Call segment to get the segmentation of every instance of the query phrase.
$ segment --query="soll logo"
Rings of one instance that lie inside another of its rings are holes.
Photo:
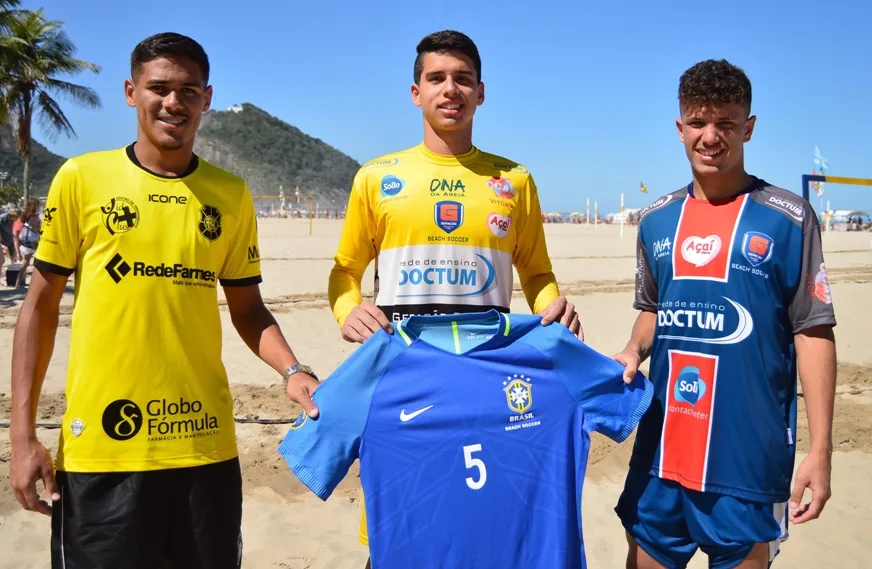
[[[435,204],[434,209],[434,220],[437,226],[447,233],[451,233],[462,225],[463,221],[463,206],[460,202],[454,201],[440,201]]]
[[[702,399],[706,392],[706,384],[700,377],[700,371],[697,367],[691,366],[685,366],[679,373],[674,389],[674,396],[677,402],[685,402],[695,406],[700,399]]]

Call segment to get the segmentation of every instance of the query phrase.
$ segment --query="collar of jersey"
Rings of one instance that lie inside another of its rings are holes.
[[[432,163],[443,165],[467,165],[479,159],[481,152],[478,148],[474,146],[466,153],[458,155],[448,155],[438,154],[428,149],[422,141],[418,146],[418,151],[424,159]]]
[[[125,151],[128,158],[131,162],[141,170],[152,176],[162,180],[173,181],[180,180],[196,172],[199,165],[199,158],[196,154],[192,154],[192,158],[186,171],[178,176],[168,176],[159,174],[143,166],[136,156],[134,149],[136,142],[134,142],[125,147]]]
[[[406,319],[395,324],[395,330],[406,344],[410,346],[416,343],[424,344],[435,350],[454,355],[463,356],[474,352],[492,350],[509,341],[509,335],[511,328],[511,323],[509,315],[492,309],[484,312],[480,312],[438,315],[421,315],[411,316]],[[466,351],[460,351],[459,330],[458,326],[469,321],[483,322],[498,324],[496,333],[490,339],[475,346]],[[455,341],[455,351],[449,351],[425,341],[421,340],[414,328],[426,326],[431,323],[442,324],[451,322]]]
[[[747,186],[729,197],[719,200],[700,200],[695,197],[693,189],[694,184],[692,180],[687,187],[687,193],[688,197],[697,201],[715,204],[727,203],[744,194],[750,193],[756,190],[764,187],[768,185],[767,182],[752,175],[752,180]]]

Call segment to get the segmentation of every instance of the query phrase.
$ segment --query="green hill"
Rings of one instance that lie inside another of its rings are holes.
[[[51,152],[38,142],[33,139],[31,153],[31,181],[33,185],[31,195],[36,196],[43,196],[47,195],[52,179],[66,159]],[[14,178],[18,186],[22,183],[23,171],[23,162],[18,154],[15,140],[10,126],[8,124],[0,127],[0,172],[7,172],[8,174],[4,184],[10,184]]]
[[[276,196],[280,185],[284,187],[286,195],[291,196],[297,185],[303,194],[314,195],[322,208],[344,208],[354,176],[360,164],[324,142],[308,135],[251,104],[243,104],[240,111],[211,111],[203,115],[194,148],[195,152],[206,160],[245,179],[255,196]],[[33,140],[31,172],[34,196],[46,196],[53,177],[66,159],[51,152],[39,143]],[[23,169],[10,126],[0,127],[0,172],[8,172],[6,185],[14,178],[21,184]],[[264,205],[271,202],[260,201]]]
[[[203,116],[195,145],[195,152],[209,162],[226,169],[245,179],[255,196],[276,196],[282,185],[286,195],[292,195],[295,187],[299,185],[301,194],[315,195],[322,208],[344,208],[354,176],[361,164],[321,140],[310,136],[253,105],[246,103],[234,110],[210,111]]]

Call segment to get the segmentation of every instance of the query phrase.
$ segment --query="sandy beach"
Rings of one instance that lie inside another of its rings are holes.
[[[865,484],[872,475],[872,356],[869,327],[872,316],[872,233],[831,233],[824,235],[824,247],[836,311],[839,378],[834,427],[833,496],[819,520],[793,528],[774,567],[846,569],[872,567],[872,487]],[[283,425],[237,424],[237,431],[245,481],[243,566],[247,569],[363,569],[368,552],[357,540],[361,496],[356,466],[329,500],[323,504],[295,479],[275,452],[288,427]],[[343,341],[327,304],[326,288],[342,221],[316,220],[311,234],[306,220],[260,219],[259,226],[264,281],[262,293],[299,358],[325,377],[356,347]],[[620,239],[618,226],[546,225],[549,250],[562,291],[575,303],[584,324],[587,344],[608,355],[621,350],[637,313],[632,308],[635,261],[635,229],[628,226]],[[582,510],[588,563],[591,568],[623,568],[626,548],[623,529],[612,510],[621,488],[633,439],[619,446],[596,435],[584,490]],[[224,359],[235,398],[237,417],[284,418],[297,416],[298,409],[287,400],[275,373],[250,352],[233,330],[226,307],[222,305]],[[49,518],[21,510],[11,493],[8,479],[9,431],[0,427],[0,569],[49,568]],[[56,345],[40,400],[40,421],[58,422],[64,410],[63,392],[67,368],[72,288],[64,297]],[[23,294],[5,287],[0,292],[0,368],[0,423],[9,420],[9,369],[14,325]],[[806,412],[800,399],[797,465],[807,450]],[[39,429],[39,437],[53,452],[57,447],[58,429]],[[516,277],[513,311],[529,313]],[[706,558],[698,553],[689,567],[707,568]],[[372,267],[364,278],[364,294],[372,292]]]

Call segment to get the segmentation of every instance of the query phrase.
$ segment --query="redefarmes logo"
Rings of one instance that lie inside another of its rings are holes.
[[[161,278],[173,279],[171,284],[185,286],[196,286],[214,288],[217,280],[217,276],[215,271],[186,266],[182,263],[168,264],[162,262],[158,266],[139,261],[133,261],[132,266],[117,252],[105,267],[106,271],[117,285],[132,272],[132,277]]]

